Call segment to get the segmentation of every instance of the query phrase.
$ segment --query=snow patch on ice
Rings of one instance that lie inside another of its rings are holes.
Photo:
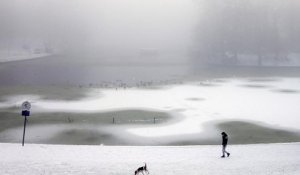
[[[135,88],[124,90],[101,89],[101,93],[99,93],[92,98],[83,99],[79,101],[64,101],[46,100],[35,96],[29,97],[35,102],[32,108],[37,112],[99,112],[123,109],[149,109],[155,111],[161,111],[177,115],[182,117],[181,121],[172,123],[168,123],[161,126],[149,126],[142,128],[134,128],[126,130],[134,135],[149,137],[168,136],[180,134],[188,134],[199,133],[202,131],[203,123],[214,120],[224,120],[228,119],[235,120],[248,120],[261,122],[276,126],[294,129],[298,129],[300,121],[299,115],[300,93],[288,93],[273,91],[277,89],[299,89],[300,81],[296,78],[277,78],[276,81],[256,81],[255,84],[263,85],[267,88],[251,88],[241,85],[250,84],[246,79],[231,79],[218,83],[220,86],[202,86],[194,82],[187,84],[152,90],[139,89]],[[26,97],[16,96],[5,102],[0,103],[0,107],[7,107],[15,103],[21,103]],[[186,100],[192,98],[206,99],[202,101]]]

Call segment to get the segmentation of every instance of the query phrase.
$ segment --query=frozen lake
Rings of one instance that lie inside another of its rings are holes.
[[[2,92],[10,92],[2,96],[0,106],[2,110],[2,131],[0,135],[1,142],[19,142],[22,129],[22,119],[19,115],[19,106],[25,100],[33,101],[32,116],[29,120],[27,140],[32,143],[79,144],[128,145],[183,145],[206,144],[219,144],[219,133],[224,130],[228,132],[233,144],[283,142],[291,142],[300,141],[299,133],[299,114],[298,105],[300,101],[300,80],[296,78],[269,77],[267,78],[240,78],[212,79],[204,81],[193,81],[182,84],[158,86],[154,88],[137,87],[125,88],[70,88],[70,93],[67,89],[55,87],[53,91],[49,86],[46,91],[41,88],[33,87],[24,94],[20,94],[20,89],[10,89],[2,88]],[[80,99],[68,99],[52,97],[49,91],[68,96],[75,92],[85,91]],[[112,123],[114,117],[117,124]],[[156,116],[157,123],[153,123]],[[9,122],[9,118],[14,122]],[[69,140],[64,138],[74,138]]]
[[[90,60],[83,58],[75,58],[64,56],[54,55],[38,59],[4,63],[0,63],[0,78],[1,86],[47,86],[52,85],[59,86],[91,86],[96,87],[115,86],[123,83],[129,86],[134,86],[142,84],[156,84],[161,85],[179,83],[187,81],[213,79],[217,78],[250,77],[300,77],[300,68],[296,67],[252,67],[242,66],[238,67],[222,66],[199,66],[195,64],[186,62],[180,62],[175,64],[154,62],[148,64],[142,63],[130,63],[102,62],[95,60]]]
[[[19,116],[21,103],[26,100],[32,101],[32,115],[29,119],[27,131],[27,142],[34,143],[68,144],[141,145],[182,145],[219,144],[221,131],[227,131],[230,136],[230,143],[234,144],[282,142],[291,142],[300,141],[299,133],[300,113],[298,109],[300,102],[300,89],[299,68],[277,67],[221,67],[215,66],[197,67],[186,64],[164,64],[157,65],[153,63],[149,65],[112,64],[99,62],[90,60],[72,59],[62,56],[51,56],[46,58],[5,63],[0,64],[0,110],[1,115],[0,142],[20,142],[23,124],[23,119]]]

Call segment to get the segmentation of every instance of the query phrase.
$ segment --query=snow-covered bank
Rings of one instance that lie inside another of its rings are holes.
[[[151,175],[157,175],[161,174],[168,175],[230,175],[296,175],[300,174],[300,143],[284,144],[269,144],[247,145],[229,145],[228,149],[231,153],[230,158],[220,159],[221,151],[220,146],[195,146],[173,147],[130,147],[108,146],[75,146],[53,145],[35,145],[27,144],[23,147],[19,144],[2,144],[0,146],[0,174],[15,175],[21,174],[26,175],[47,175],[51,174],[60,175],[65,175],[69,174],[76,175],[88,174],[103,175],[115,175],[134,174],[134,170],[146,161]]]
[[[31,54],[21,55],[9,56],[3,57],[5,56],[0,57],[0,63],[16,61],[28,60],[40,58],[46,57],[52,55],[52,54],[45,53],[41,53],[39,54]]]

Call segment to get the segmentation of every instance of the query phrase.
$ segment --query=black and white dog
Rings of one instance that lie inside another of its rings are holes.
[[[147,168],[146,162],[145,165],[141,167],[140,167],[136,170],[134,175],[137,175],[141,173],[144,175],[146,175],[144,173],[150,174]]]

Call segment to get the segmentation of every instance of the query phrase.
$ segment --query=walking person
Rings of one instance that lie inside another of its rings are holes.
[[[226,151],[226,149],[228,141],[228,135],[224,132],[221,133],[222,137],[222,154],[221,158],[224,158],[225,157],[225,153],[226,153],[228,158],[230,155],[230,153]]]

